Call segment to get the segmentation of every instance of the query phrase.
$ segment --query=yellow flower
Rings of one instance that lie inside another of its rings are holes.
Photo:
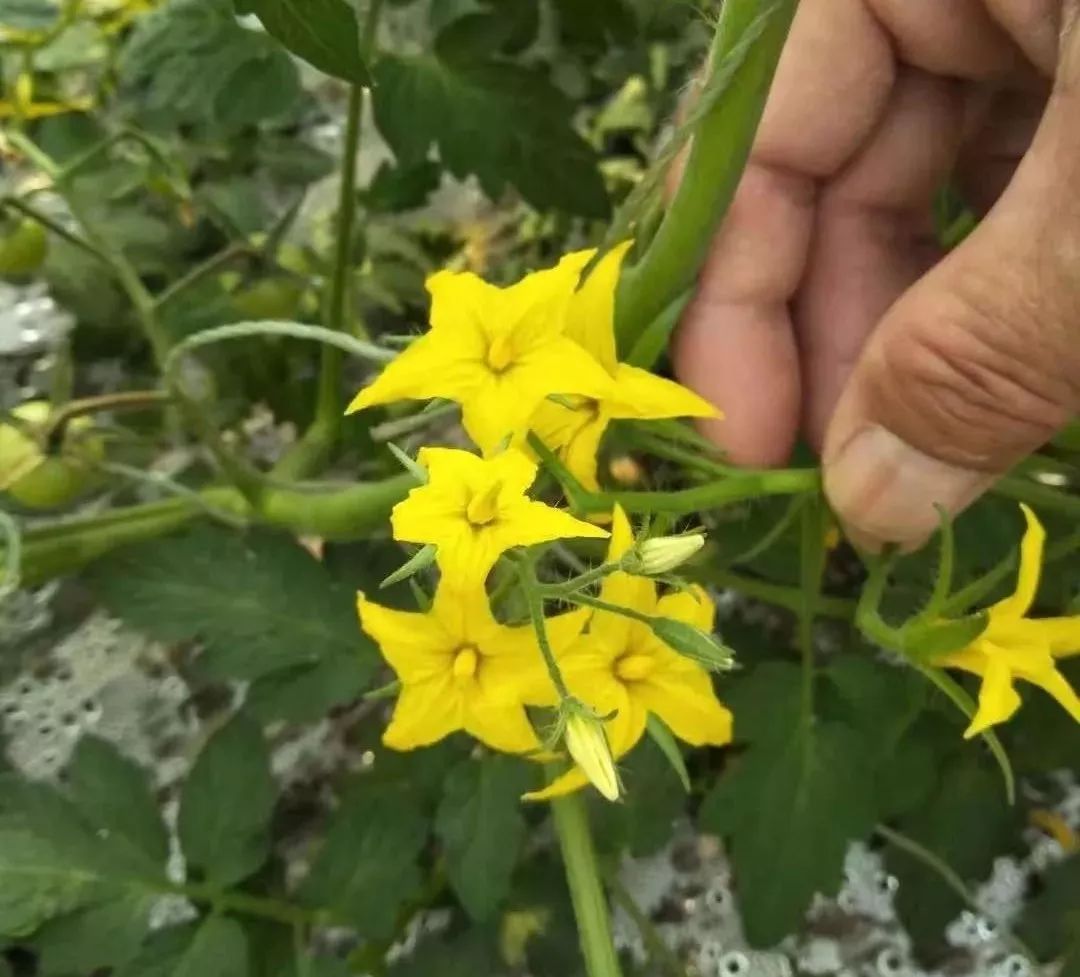
[[[937,659],[936,664],[963,670],[982,677],[977,711],[965,733],[965,738],[973,737],[991,726],[1008,720],[1020,706],[1022,700],[1012,685],[1017,678],[1038,686],[1057,700],[1076,721],[1080,722],[1080,699],[1056,666],[1055,659],[1080,653],[1080,616],[1032,619],[1026,617],[1038,589],[1045,538],[1045,530],[1031,509],[1021,504],[1027,527],[1022,543],[1016,592],[989,608],[989,625],[970,646]]]
[[[645,624],[611,612],[596,611],[587,631],[558,655],[560,667],[570,691],[602,716],[613,714],[605,726],[613,756],[624,756],[642,737],[650,711],[663,720],[678,737],[694,746],[727,744],[732,738],[732,714],[717,700],[709,673],[659,640]],[[605,578],[600,599],[651,615],[664,615],[711,631],[715,607],[701,588],[658,597],[655,582],[618,571]],[[632,529],[622,509],[615,507],[608,560],[619,560],[633,545]],[[543,790],[527,796],[531,799],[544,799],[564,794],[586,784],[587,777],[577,766]]]
[[[615,294],[622,261],[632,242],[624,242],[602,257],[580,288],[572,296],[567,307],[565,335],[580,345],[603,367],[612,380],[611,390],[602,397],[582,391],[573,408],[551,401],[542,403],[531,421],[531,427],[549,448],[558,452],[564,464],[586,488],[597,490],[597,456],[602,435],[612,419],[657,419],[681,417],[720,417],[720,413],[712,404],[678,384],[617,360],[614,326]],[[568,255],[564,260],[582,270],[595,253],[595,249]]]
[[[348,407],[348,412],[401,399],[445,398],[461,403],[465,430],[484,453],[491,453],[509,437],[520,440],[527,433],[529,419],[546,396],[553,394],[605,397],[611,386],[610,376],[581,347],[563,335],[566,311],[580,272],[581,264],[565,258],[554,268],[532,273],[507,289],[488,284],[472,273],[438,272],[426,282],[432,298],[431,329],[394,360],[373,383],[360,392]]]
[[[412,490],[407,498],[394,507],[391,518],[394,539],[437,546],[437,561],[444,576],[455,582],[480,586],[500,554],[515,546],[526,546],[567,537],[607,537],[607,531],[577,519],[566,512],[527,498],[524,493],[536,478],[537,465],[514,448],[486,460],[468,451],[448,448],[422,448],[417,461],[428,470],[429,482]]]
[[[497,623],[491,612],[486,594],[481,587],[459,588],[443,583],[437,589],[430,612],[405,612],[375,604],[359,593],[358,608],[361,625],[377,644],[400,680],[401,690],[391,721],[383,736],[383,742],[393,749],[408,750],[428,745],[462,729],[494,749],[518,754],[541,749],[522,704],[544,698],[549,683],[532,626],[510,627]],[[575,611],[547,619],[547,633],[554,648],[563,648],[579,634],[587,618],[587,612]]]

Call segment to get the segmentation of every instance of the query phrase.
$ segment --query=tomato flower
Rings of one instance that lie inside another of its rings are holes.
[[[602,397],[579,391],[584,396],[569,398],[573,407],[548,400],[540,405],[531,422],[532,428],[548,447],[557,452],[565,465],[587,489],[597,490],[597,457],[601,438],[612,419],[658,419],[682,417],[720,417],[720,412],[711,404],[679,384],[617,360],[614,325],[616,289],[622,261],[632,242],[623,242],[603,256],[578,290],[574,292],[567,305],[565,335],[573,340],[601,365],[611,379],[611,389]],[[582,270],[595,254],[594,249],[570,254],[563,261]]]
[[[709,673],[700,665],[683,656],[657,638],[646,624],[609,611],[596,611],[586,632],[556,655],[569,690],[607,720],[606,731],[613,755],[624,756],[642,737],[650,711],[663,720],[677,736],[693,746],[729,744],[732,737],[732,714],[717,700]],[[619,571],[605,578],[600,599],[647,614],[669,617],[711,632],[716,608],[701,588],[658,596],[655,582]],[[615,507],[608,561],[618,560],[634,546],[633,533],[624,511]],[[576,766],[543,790],[527,795],[530,799],[544,799],[564,794],[586,784],[587,776]]]
[[[536,477],[537,465],[514,448],[486,460],[468,451],[448,448],[422,448],[417,461],[428,470],[429,482],[412,490],[407,498],[392,509],[392,524],[394,539],[437,546],[437,561],[444,576],[456,583],[480,587],[497,558],[508,549],[571,537],[607,538],[607,531],[577,519],[566,512],[527,498],[525,493]]]
[[[383,734],[384,745],[397,750],[409,750],[433,743],[460,729],[496,750],[513,753],[539,751],[542,747],[527,717],[523,704],[544,699],[548,679],[532,625],[509,627],[495,621],[486,594],[480,586],[460,588],[443,583],[437,589],[429,612],[408,612],[381,606],[358,594],[358,611],[362,628],[374,640],[400,680],[401,690],[391,722]],[[547,633],[554,648],[563,649],[578,636],[587,619],[586,611],[574,611],[547,619]]]
[[[582,264],[571,256],[553,268],[532,273],[507,288],[494,287],[471,273],[438,272],[426,281],[432,299],[430,331],[413,343],[350,403],[347,413],[396,400],[442,397],[461,403],[464,429],[484,453],[491,453],[508,438],[520,440],[526,435],[530,418],[547,395],[558,394],[605,398],[613,384],[609,375],[584,349],[564,335],[566,307],[572,296]]]
[[[1055,660],[1080,653],[1080,616],[1033,619],[1027,617],[1038,588],[1045,540],[1045,530],[1032,510],[1025,505],[1020,505],[1028,525],[1021,544],[1020,565],[1015,593],[990,607],[988,627],[968,646],[937,659],[936,664],[969,672],[982,678],[977,710],[964,736],[970,738],[997,724],[1007,721],[1021,705],[1021,699],[1014,687],[1015,680],[1020,679],[1040,687],[1060,703],[1074,719],[1080,722],[1080,698],[1056,667]]]

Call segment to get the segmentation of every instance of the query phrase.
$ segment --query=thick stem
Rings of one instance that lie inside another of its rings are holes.
[[[727,211],[747,160],[779,57],[797,6],[797,0],[777,0],[769,8],[759,0],[725,0],[708,62],[708,75],[702,86],[702,97],[710,96],[710,83],[723,84],[722,92],[713,93],[713,104],[698,125],[678,189],[657,232],[641,259],[622,273],[617,300],[617,332],[620,350],[630,351],[648,326],[693,284],[715,230]],[[746,35],[759,25],[758,37],[743,51]],[[732,60],[741,56],[741,62],[732,70]],[[732,72],[725,85],[721,75]],[[762,27],[758,18],[768,17]]]
[[[551,803],[555,825],[562,853],[588,977],[621,977],[621,972],[610,929],[610,915],[598,869],[583,797],[578,792],[553,799]]]

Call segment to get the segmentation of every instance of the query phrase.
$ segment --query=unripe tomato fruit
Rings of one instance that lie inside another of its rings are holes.
[[[41,266],[47,255],[48,245],[46,232],[42,226],[30,218],[24,218],[6,233],[0,233],[0,276],[7,278],[22,278],[31,274]]]

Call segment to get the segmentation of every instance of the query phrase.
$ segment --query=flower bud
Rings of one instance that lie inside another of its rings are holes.
[[[580,708],[573,708],[565,719],[564,734],[565,744],[572,758],[588,779],[605,798],[611,801],[617,800],[620,793],[619,779],[601,719]]]
[[[629,571],[647,576],[655,576],[667,573],[681,565],[695,555],[704,546],[705,538],[701,532],[683,535],[659,537],[646,540],[639,544],[636,551],[636,559]]]
[[[712,671],[729,671],[735,667],[734,654],[731,649],[721,644],[710,634],[684,621],[667,617],[652,617],[650,624],[651,630],[664,643],[680,654]]]

